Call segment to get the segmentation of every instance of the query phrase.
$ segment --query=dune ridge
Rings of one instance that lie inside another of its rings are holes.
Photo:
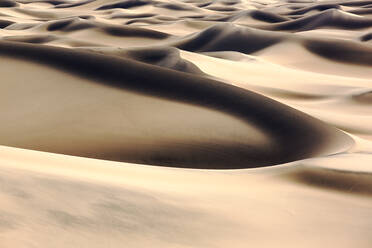
[[[231,156],[226,149],[223,161],[214,151],[217,161],[212,155],[208,155],[189,148],[185,151],[192,159],[188,162],[186,156],[181,154],[182,159],[178,158],[176,150],[170,155],[165,154],[160,150],[159,155],[153,154],[154,161],[146,159],[147,163],[158,164],[166,164],[170,166],[181,164],[181,166],[200,168],[236,168],[250,166],[271,165],[304,158],[314,154],[327,152],[329,144],[347,143],[347,137],[307,116],[264,97],[248,91],[214,81],[196,77],[192,75],[151,66],[115,57],[104,56],[93,53],[79,52],[58,48],[3,42],[0,46],[0,54],[11,56],[25,60],[30,60],[65,70],[66,72],[75,74],[125,90],[187,103],[221,111],[240,119],[262,130],[272,140],[271,144],[262,148],[253,144],[246,149],[233,146]],[[121,161],[134,162],[143,162],[140,154],[146,154],[147,150],[141,151],[138,158],[126,157],[125,148],[116,147],[118,154],[114,157],[119,157]],[[226,159],[234,161],[234,165],[223,166],[227,163]],[[273,111],[281,114],[274,118],[270,117]],[[283,145],[292,137],[291,146]],[[211,151],[215,145],[217,150],[220,144],[210,145]],[[43,141],[38,139],[36,145],[42,145]],[[102,155],[96,158],[111,159]],[[92,151],[90,156],[96,156],[96,151]],[[45,151],[59,152],[51,148]],[[12,142],[4,144],[12,146]],[[296,148],[296,153],[290,153]],[[17,145],[22,147],[22,142]],[[64,118],[69,118],[67,114]],[[4,137],[3,142],[7,142]],[[296,139],[300,136],[301,140]]]

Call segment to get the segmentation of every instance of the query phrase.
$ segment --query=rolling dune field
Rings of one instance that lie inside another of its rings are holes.
[[[241,248],[304,247],[372,248],[372,0],[44,0],[0,0],[0,248],[98,247]]]

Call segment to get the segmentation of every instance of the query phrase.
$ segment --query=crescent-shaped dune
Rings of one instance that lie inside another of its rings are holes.
[[[74,155],[129,162],[197,168],[235,168],[254,167],[284,163],[316,155],[333,153],[337,152],[350,142],[347,136],[296,110],[249,91],[215,81],[120,58],[56,48],[3,42],[0,46],[0,53],[12,59],[18,68],[24,68],[22,77],[33,77],[26,87],[17,75],[8,77],[8,83],[2,85],[3,99],[16,94],[19,100],[6,101],[4,106],[7,111],[2,113],[3,125],[1,139],[4,145]],[[202,136],[202,124],[212,128],[216,125],[231,138]],[[161,121],[155,128],[155,122],[149,127],[140,127],[153,119],[159,118],[159,108],[168,114],[162,117]],[[14,117],[26,114],[33,113],[30,117],[38,121],[29,121],[15,123]],[[196,119],[200,115],[205,115],[206,122],[190,123],[187,119]],[[97,125],[96,113],[110,112],[105,114],[106,118]],[[31,71],[37,71],[50,77],[36,78]],[[66,73],[72,74],[69,83],[62,83]],[[78,122],[88,123],[89,128],[79,128]],[[135,109],[146,108],[147,112],[133,113]],[[23,61],[27,60],[37,64],[25,65]],[[69,95],[68,103],[63,98],[70,91]],[[214,118],[223,118],[230,119],[225,122]],[[174,132],[166,133],[169,128],[175,129]],[[3,64],[2,69],[10,70]],[[24,133],[32,133],[31,138]],[[54,77],[53,83],[48,79]],[[112,109],[114,103],[116,111]]]

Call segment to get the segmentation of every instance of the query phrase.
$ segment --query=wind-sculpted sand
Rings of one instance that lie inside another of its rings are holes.
[[[1,0],[0,5],[0,123],[0,248],[65,247],[318,247],[322,246],[371,248],[372,239],[372,1],[240,0],[173,1],[157,0],[94,0],[80,1],[58,0]]]

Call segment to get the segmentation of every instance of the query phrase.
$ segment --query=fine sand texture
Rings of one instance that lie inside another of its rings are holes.
[[[372,248],[372,0],[33,0],[0,0],[0,248],[47,248],[51,247],[132,248],[162,247],[167,248],[246,248],[303,247]]]

